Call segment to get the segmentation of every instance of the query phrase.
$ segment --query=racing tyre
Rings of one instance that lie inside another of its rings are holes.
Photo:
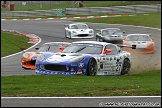
[[[69,37],[71,40],[71,32],[69,32]]]
[[[121,72],[121,76],[122,75],[128,74],[129,71],[131,66],[130,61],[128,59],[124,59],[122,68]]]
[[[29,70],[30,69],[22,66],[23,69]]]
[[[104,40],[101,38],[96,38],[96,41],[102,42]]]
[[[65,38],[67,38],[67,31],[65,29]]]
[[[95,59],[93,58],[91,58],[88,63],[87,72],[87,76],[95,76],[97,71],[97,64]]]

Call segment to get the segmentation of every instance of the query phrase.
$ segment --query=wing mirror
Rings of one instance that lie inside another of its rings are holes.
[[[40,48],[37,47],[34,49],[38,50]]]
[[[65,49],[62,45],[60,48],[59,46],[59,50],[63,51]]]
[[[107,49],[103,51],[103,55],[104,54],[112,52],[112,50],[111,49]]]
[[[151,37],[152,40],[155,40],[153,39],[155,38]]]

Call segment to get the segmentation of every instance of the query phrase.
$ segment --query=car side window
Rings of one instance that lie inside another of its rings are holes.
[[[118,50],[117,46],[113,45],[114,44],[110,44],[106,46],[105,49],[111,49],[113,51],[105,54],[107,55],[113,55],[118,53],[119,52],[119,48]]]

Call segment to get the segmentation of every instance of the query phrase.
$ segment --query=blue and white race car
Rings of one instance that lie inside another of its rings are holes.
[[[54,74],[73,75],[86,75],[90,76],[99,75],[123,75],[128,74],[129,71],[131,67],[132,62],[132,58],[130,53],[122,50],[120,46],[124,47],[128,47],[126,46],[118,45],[110,43],[94,41],[79,41],[75,42],[71,42],[73,43],[67,47],[60,53],[54,54],[55,53],[45,52],[43,53],[38,56],[36,62],[36,74]],[[136,47],[137,46],[132,46],[129,48],[135,49]]]

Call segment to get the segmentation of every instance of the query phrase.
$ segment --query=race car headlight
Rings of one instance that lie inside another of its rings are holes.
[[[43,61],[45,59],[45,55],[41,54],[39,55],[38,55],[36,60],[39,61]]]
[[[76,33],[76,31],[72,31],[72,33]]]
[[[153,43],[150,43],[146,46],[153,46]]]
[[[25,58],[29,58],[29,54],[28,53],[24,53],[23,56]]]
[[[77,58],[75,58],[70,60],[70,62],[81,62],[84,58],[85,57],[81,56]]]
[[[93,33],[93,30],[90,30],[89,33]]]

